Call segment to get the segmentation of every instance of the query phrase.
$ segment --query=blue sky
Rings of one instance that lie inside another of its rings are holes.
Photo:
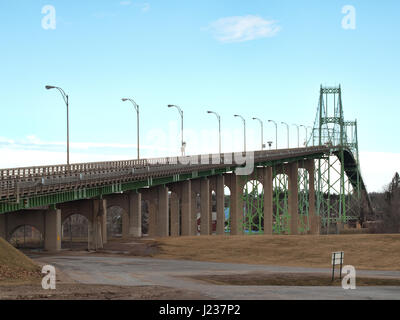
[[[141,107],[141,133],[142,155],[147,157],[177,154],[179,150],[178,112],[167,108],[167,104],[179,104],[184,110],[188,153],[215,152],[219,149],[216,135],[217,123],[215,117],[206,114],[207,108],[219,112],[222,118],[224,151],[241,150],[241,122],[232,115],[238,113],[247,118],[249,148],[256,149],[259,145],[259,124],[250,118],[256,117],[312,126],[315,117],[320,85],[342,85],[345,118],[358,120],[362,169],[376,178],[368,183],[376,188],[389,179],[399,167],[400,144],[398,138],[400,90],[398,76],[400,72],[399,18],[400,6],[399,1],[264,1],[187,1],[115,1],[59,1],[4,0],[0,2],[0,35],[2,46],[0,52],[0,104],[2,119],[0,134],[0,167],[64,162],[65,136],[65,107],[58,92],[44,90],[46,84],[61,86],[70,96],[71,158],[73,162],[92,161],[135,157],[136,129],[135,114],[130,106],[121,102],[122,97],[133,97]],[[51,4],[56,10],[56,30],[42,29],[42,7]],[[342,7],[351,4],[356,10],[356,30],[342,29]],[[377,168],[380,156],[390,157],[390,164],[382,173]],[[274,127],[265,123],[265,140],[274,140]],[[279,146],[284,147],[286,128],[279,126]],[[297,145],[296,128],[291,126],[291,146]]]

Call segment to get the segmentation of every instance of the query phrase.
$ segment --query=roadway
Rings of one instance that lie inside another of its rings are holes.
[[[169,260],[129,257],[75,256],[38,256],[32,255],[31,257],[41,264],[51,264],[72,280],[85,284],[132,286],[162,286],[195,292],[213,299],[236,300],[302,299],[309,300],[348,300],[393,299],[400,300],[400,287],[388,286],[358,287],[354,290],[345,290],[339,287],[270,286],[241,286],[215,285],[188,278],[199,275],[242,274],[254,272],[261,273],[282,273],[286,272],[297,273],[330,273],[330,269],[269,266],[224,263]],[[400,271],[366,271],[357,270],[357,275],[361,276],[388,277],[400,278]]]

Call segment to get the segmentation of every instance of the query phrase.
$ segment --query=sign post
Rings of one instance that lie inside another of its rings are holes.
[[[335,265],[340,265],[340,280],[342,277],[342,269],[344,257],[344,252],[342,251],[338,252],[333,252],[332,255],[332,283],[334,280]]]

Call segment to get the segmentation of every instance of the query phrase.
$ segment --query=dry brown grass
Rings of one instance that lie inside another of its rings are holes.
[[[254,236],[212,236],[167,238],[157,239],[157,243],[160,251],[152,256],[159,258],[193,260],[202,261],[223,262],[291,266],[316,267],[331,267],[331,251],[344,251],[344,262],[359,269],[394,270],[400,270],[400,234],[357,234],[355,235],[335,235],[267,236],[262,235]]]
[[[34,262],[1,238],[0,239],[0,283],[8,282],[7,283],[36,281],[40,278],[40,270],[38,266]]]

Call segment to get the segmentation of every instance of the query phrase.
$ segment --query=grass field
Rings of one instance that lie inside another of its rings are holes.
[[[212,236],[167,238],[157,239],[156,244],[159,250],[152,256],[156,258],[179,259],[205,261],[289,266],[318,267],[331,267],[331,252],[336,251],[344,251],[344,264],[353,265],[357,269],[400,270],[400,234],[357,234],[355,235],[318,235],[282,236],[278,235],[268,236],[261,235],[253,236]]]
[[[34,262],[12,246],[4,240],[0,238],[0,283],[12,283],[17,282],[26,283],[24,282],[38,281],[40,278],[40,269]]]

